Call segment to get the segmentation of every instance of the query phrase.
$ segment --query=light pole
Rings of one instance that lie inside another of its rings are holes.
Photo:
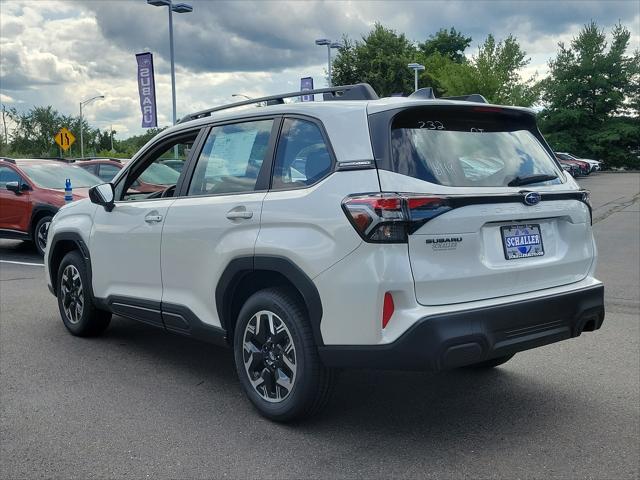
[[[340,42],[333,42],[328,39],[324,38],[315,40],[315,44],[321,46],[327,46],[328,70],[328,86],[331,87],[332,85],[331,61],[331,49],[337,49],[343,46]]]
[[[104,95],[98,95],[83,101],[79,102],[80,118],[80,145],[81,153],[80,157],[84,159],[83,131],[83,106],[88,104],[98,99],[105,99]]]
[[[173,29],[173,20],[172,16],[173,12],[178,13],[188,13],[193,11],[193,7],[185,3],[179,3],[175,4],[170,0],[147,0],[147,3],[151,5],[161,7],[165,6],[168,7],[169,21],[170,56],[171,70],[172,95],[173,115],[173,125],[175,125],[177,120],[176,105],[175,78],[174,52]]]
[[[415,77],[414,84],[414,91],[418,91],[418,72],[421,71],[425,70],[425,66],[417,63],[411,63],[407,65],[410,69],[414,70]]]
[[[230,96],[235,97],[243,97],[247,99],[247,100],[251,100],[252,98],[244,94],[233,94]]]

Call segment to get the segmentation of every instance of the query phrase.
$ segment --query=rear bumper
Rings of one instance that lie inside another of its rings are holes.
[[[579,336],[584,331],[592,331],[600,328],[604,319],[604,286],[600,284],[585,289],[483,308],[424,317],[394,342],[386,345],[344,345],[319,347],[319,353],[325,365],[332,367],[350,367],[438,371],[471,364]]]

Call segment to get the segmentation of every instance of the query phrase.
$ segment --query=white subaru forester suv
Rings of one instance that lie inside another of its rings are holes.
[[[73,335],[85,336],[103,333],[114,314],[183,335],[232,347],[241,386],[260,414],[283,422],[313,414],[328,402],[337,367],[442,370],[465,366],[493,367],[508,361],[515,353],[573,337],[600,328],[604,317],[603,284],[594,277],[596,254],[588,193],[564,173],[536,126],[535,114],[529,109],[488,105],[480,95],[436,100],[425,88],[406,98],[378,98],[369,85],[362,84],[261,98],[192,114],[152,139],[111,182],[92,188],[89,199],[63,206],[51,223],[45,261],[50,290],[56,295],[64,324]],[[146,192],[137,179],[154,163],[168,158],[185,160],[178,182],[162,191]],[[324,101],[284,103],[284,98],[324,93]]]

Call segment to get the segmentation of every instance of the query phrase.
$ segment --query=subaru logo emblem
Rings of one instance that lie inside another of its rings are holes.
[[[538,204],[541,200],[541,195],[537,192],[529,192],[525,194],[524,199],[524,204],[532,206]]]

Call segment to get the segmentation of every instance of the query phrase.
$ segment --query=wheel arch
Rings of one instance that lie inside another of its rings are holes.
[[[48,205],[36,205],[33,209],[31,215],[29,223],[28,232],[31,240],[34,241],[36,240],[35,235],[35,229],[39,220],[44,217],[50,215],[52,218],[57,213],[58,209],[52,206]]]
[[[70,252],[76,250],[80,253],[85,262],[89,279],[90,292],[93,298],[91,264],[89,251],[85,243],[79,234],[72,232],[61,232],[55,234],[53,238],[48,240],[51,242],[49,247],[50,251],[48,262],[49,273],[54,295],[57,287],[57,281],[58,269],[65,255]]]
[[[220,277],[215,292],[216,307],[222,328],[227,332],[227,342],[233,342],[233,332],[239,311],[246,300],[254,293],[265,288],[277,286],[287,287],[301,300],[310,320],[316,345],[323,345],[320,324],[322,316],[322,303],[317,289],[310,278],[294,263],[286,257],[261,255],[238,257],[231,260]]]

